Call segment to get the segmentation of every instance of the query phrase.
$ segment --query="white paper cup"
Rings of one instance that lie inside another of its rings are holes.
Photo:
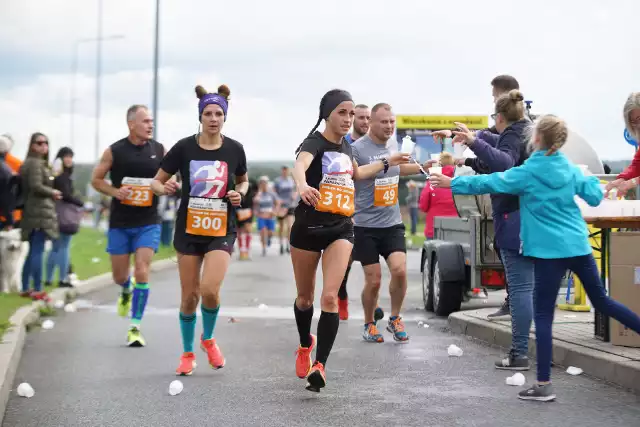
[[[468,148],[466,146],[460,143],[456,143],[454,144],[453,145],[454,157],[459,158],[460,158],[464,157],[464,153],[466,148]]]
[[[415,142],[412,140],[408,138],[402,140],[401,152],[404,154],[412,154],[413,151],[415,147]]]
[[[442,167],[438,166],[434,166],[434,167],[429,168],[429,172],[430,174],[435,173],[442,174]]]
[[[430,154],[431,160],[438,162],[440,161],[440,153]]]

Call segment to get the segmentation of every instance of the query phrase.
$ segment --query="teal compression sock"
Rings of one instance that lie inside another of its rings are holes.
[[[141,322],[147,302],[149,293],[149,287],[147,283],[136,283],[133,291],[131,311],[132,316],[131,323],[134,325],[139,325]]]
[[[196,322],[196,313],[190,314],[186,314],[180,313],[179,317],[180,321],[180,326],[182,338],[183,346],[184,353],[193,352],[194,339]]]
[[[201,305],[201,311],[203,319],[203,340],[207,340],[213,338],[214,331],[217,318],[219,310],[219,306],[213,309],[207,308],[203,305]]]

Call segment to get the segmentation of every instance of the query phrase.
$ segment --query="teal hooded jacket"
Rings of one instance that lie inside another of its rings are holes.
[[[594,176],[585,176],[564,154],[556,152],[548,157],[544,151],[537,151],[522,165],[503,172],[487,175],[463,176],[454,178],[451,185],[452,193],[474,195],[492,193],[514,194],[519,196],[521,220],[520,238],[521,242],[521,253],[526,256],[547,259],[567,258],[591,254],[593,250],[589,242],[589,232],[580,210],[574,198],[576,194],[591,206],[598,206],[603,198],[603,193],[598,178]]]

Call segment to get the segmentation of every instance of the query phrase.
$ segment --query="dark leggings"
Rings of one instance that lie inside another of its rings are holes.
[[[535,279],[534,298],[534,313],[537,354],[537,378],[540,383],[550,381],[550,374],[552,358],[552,325],[555,311],[556,301],[563,275],[569,270],[576,274],[583,286],[595,310],[618,321],[636,332],[640,334],[640,318],[625,306],[607,296],[596,264],[592,254],[583,256],[555,259],[546,259],[534,258]]]
[[[350,257],[349,263],[345,272],[345,274],[341,285],[338,292],[338,296],[340,300],[344,300],[348,299],[347,286],[348,279],[351,268],[353,261],[353,257]]]

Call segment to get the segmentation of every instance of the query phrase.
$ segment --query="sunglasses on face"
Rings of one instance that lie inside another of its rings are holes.
[[[44,140],[38,140],[40,141],[35,141],[35,145],[39,145],[40,146],[44,145],[48,145],[48,141]]]
[[[630,119],[630,123],[634,125],[640,125],[640,117],[638,117],[634,119]]]
[[[495,120],[497,117],[499,113],[495,113],[490,115],[491,119],[495,121]]]

